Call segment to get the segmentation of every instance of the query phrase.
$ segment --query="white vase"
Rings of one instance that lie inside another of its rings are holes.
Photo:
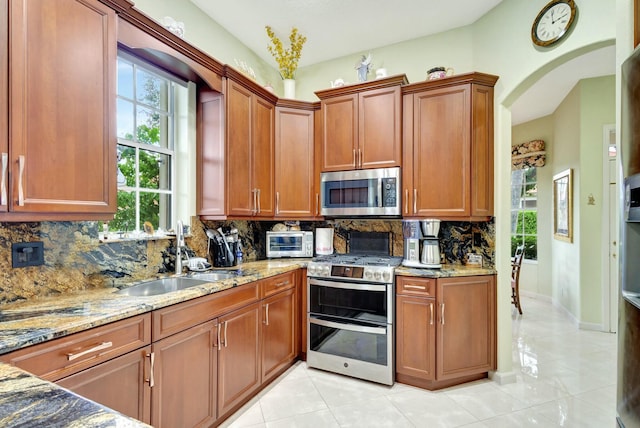
[[[295,98],[295,83],[296,83],[294,79],[283,79],[284,89],[284,98],[293,99]]]

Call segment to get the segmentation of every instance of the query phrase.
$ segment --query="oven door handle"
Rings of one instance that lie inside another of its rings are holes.
[[[368,284],[338,282],[326,281],[313,278],[309,278],[308,284],[311,286],[312,285],[345,289],[353,290],[374,291],[386,291],[387,287],[383,284],[374,284],[366,283]]]
[[[316,318],[310,317],[309,320],[310,323],[326,327],[357,332],[368,333],[380,335],[387,335],[387,329],[382,327],[369,327],[351,324],[334,322],[330,321],[322,320]]]

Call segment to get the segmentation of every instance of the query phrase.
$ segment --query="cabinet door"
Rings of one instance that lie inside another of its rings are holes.
[[[262,306],[262,382],[268,381],[278,374],[296,358],[296,336],[297,332],[296,323],[296,301],[297,297],[295,287],[263,300]]]
[[[471,168],[471,216],[489,217],[493,216],[494,194],[494,157],[493,102],[493,87],[473,84],[472,89],[472,137]]]
[[[151,389],[147,381],[150,368],[148,363],[152,347],[148,346],[142,349],[137,350],[60,380],[57,384],[91,400],[131,417],[150,424],[150,405]]]
[[[197,140],[196,197],[196,208],[198,216],[225,216],[225,148],[223,132],[224,128],[222,122],[224,115],[224,100],[222,94],[215,91],[200,88],[198,95],[197,123],[198,129]]]
[[[402,147],[401,134],[401,91],[399,86],[395,87],[366,91],[359,94],[358,123],[359,128],[358,137],[357,167],[363,169],[401,166]]]
[[[437,297],[439,316],[437,327],[437,380],[443,380],[486,372],[495,368],[496,348],[496,306],[495,279],[493,275],[483,276],[448,278],[438,278],[437,283]]]
[[[10,211],[84,214],[102,214],[106,220],[116,211],[116,141],[115,137],[116,15],[114,11],[97,0],[62,0],[54,1],[16,0],[10,2],[9,83],[11,96],[10,103],[10,166],[12,182],[12,193],[9,201]]]
[[[218,355],[216,336],[216,321],[209,321],[154,343],[151,348],[155,357],[153,373],[152,402],[152,413],[151,424],[155,427],[186,427],[209,426],[216,420],[216,360]]]
[[[358,144],[358,115],[357,111],[358,105],[358,94],[352,94],[321,100],[321,110],[323,114],[322,124],[323,128],[322,145],[322,171],[338,171],[355,169]]]
[[[252,155],[253,159],[252,164],[253,171],[252,182],[252,188],[257,189],[256,202],[257,217],[273,217],[275,213],[274,208],[274,163],[275,159],[274,150],[274,131],[275,107],[272,103],[254,95],[253,109],[252,114]],[[234,170],[229,172],[234,175]]]
[[[252,93],[244,87],[235,83],[231,80],[227,80],[227,91],[226,95],[227,101],[226,121],[227,147],[226,151],[227,159],[227,212],[229,216],[252,216],[256,210],[251,178],[251,173],[253,166],[251,152],[251,125]]]
[[[237,405],[259,387],[261,381],[260,368],[260,303],[255,303],[220,318],[219,322],[221,346],[218,358],[218,414],[220,418],[225,417]]]
[[[289,108],[277,107],[276,113],[275,187],[276,191],[276,211],[275,215],[287,218],[309,218],[315,215],[315,202],[314,143],[314,112]]]
[[[470,125],[470,89],[469,84],[426,91],[414,94],[413,149],[413,203],[416,208],[415,215],[429,217],[470,216]]]
[[[427,380],[434,380],[436,367],[435,360],[435,299],[397,295],[396,300],[396,373],[411,376]]]

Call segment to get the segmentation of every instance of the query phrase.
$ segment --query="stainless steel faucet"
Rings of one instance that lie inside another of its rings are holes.
[[[186,251],[184,237],[184,233],[183,222],[178,219],[176,227],[176,247],[175,251],[176,255],[175,266],[175,274],[179,275],[183,273],[183,251],[186,256]]]

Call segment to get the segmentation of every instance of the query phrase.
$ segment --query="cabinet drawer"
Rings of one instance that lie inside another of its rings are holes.
[[[151,314],[144,314],[81,332],[72,335],[19,350],[3,356],[1,360],[21,368],[49,381],[55,381],[147,345],[151,343]]]
[[[292,271],[287,273],[286,273],[262,280],[261,283],[262,289],[261,293],[261,297],[264,298],[285,290],[295,287],[296,277],[296,273],[299,271]]]
[[[152,316],[153,325],[152,330],[153,342],[199,324],[259,300],[259,281],[242,285],[207,296],[153,311]]]
[[[396,294],[418,296],[435,298],[436,286],[436,279],[429,278],[405,277],[399,276],[396,279]]]

